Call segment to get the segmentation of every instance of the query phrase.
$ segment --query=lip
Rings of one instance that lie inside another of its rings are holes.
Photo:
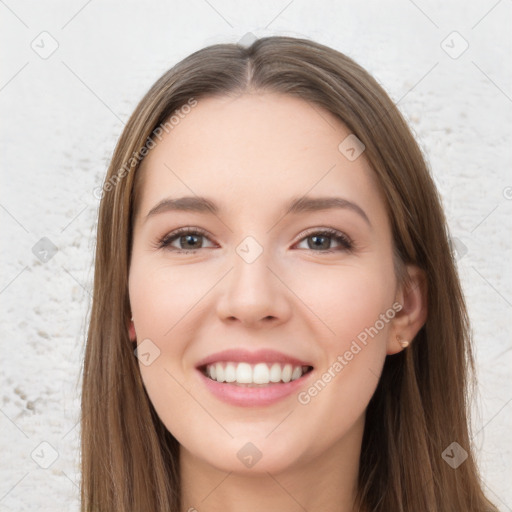
[[[304,361],[299,359],[274,350],[264,349],[251,352],[243,349],[228,349],[208,356],[197,363],[196,368],[198,369],[217,362],[233,362],[237,363],[242,362],[246,362],[252,364],[256,364],[260,362],[269,363],[277,362],[284,364],[290,363],[294,366],[313,366],[310,362]]]
[[[215,381],[204,375],[200,369],[196,369],[201,380],[212,394],[222,401],[231,405],[242,407],[249,407],[268,406],[298,392],[306,383],[311,377],[315,370],[312,370],[295,380],[287,383],[273,384],[262,387],[251,387],[239,386],[228,383],[222,383]]]
[[[199,361],[195,367],[200,379],[211,393],[220,400],[231,405],[242,407],[254,407],[271,405],[299,391],[305,384],[306,380],[310,379],[315,367],[310,362],[270,349],[261,349],[253,352],[243,349],[228,349],[210,355]],[[290,364],[294,366],[309,366],[313,369],[296,380],[286,383],[276,383],[260,387],[253,387],[239,386],[229,383],[222,383],[212,380],[203,373],[205,366],[218,362],[245,362],[250,364],[265,363],[273,363]]]

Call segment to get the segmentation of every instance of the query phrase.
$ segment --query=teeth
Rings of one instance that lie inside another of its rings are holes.
[[[263,363],[259,363],[254,366],[252,379],[254,383],[261,384],[268,384],[269,382],[270,371],[267,365]]]
[[[300,367],[294,367],[291,376],[291,380],[296,380],[296,379],[301,377],[302,375],[302,368]]]
[[[225,368],[225,381],[229,383],[237,381],[236,380],[236,366],[232,363],[228,363]]]
[[[282,378],[283,382],[287,383],[288,382],[292,379],[291,378],[293,370],[292,366],[290,364],[286,364],[283,369],[282,372]]]
[[[239,363],[236,369],[236,382],[239,383],[248,384],[252,383],[252,369],[250,364],[246,363]]]
[[[217,363],[206,366],[206,375],[218,382],[222,382],[244,384],[258,384],[263,385],[271,383],[286,383],[298,379],[308,371],[310,367],[304,366],[294,366],[287,364],[274,363],[270,365],[266,363],[258,363],[255,365],[243,362],[240,363],[231,362]]]
[[[224,382],[225,380],[225,373],[224,368],[221,363],[217,363],[215,366],[215,368],[216,380],[219,382]]]
[[[275,363],[271,366],[270,371],[270,376],[269,378],[270,382],[276,383],[281,381],[281,372],[282,374],[281,366],[279,363]]]

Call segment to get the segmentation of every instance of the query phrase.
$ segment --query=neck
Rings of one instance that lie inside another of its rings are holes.
[[[324,452],[301,463],[297,463],[280,472],[269,472],[262,469],[256,472],[257,465],[249,473],[226,472],[216,468],[203,459],[197,458],[181,445],[180,450],[181,494],[181,512],[236,512],[242,510],[249,512],[265,510],[324,512],[355,512],[354,506],[358,480],[359,461],[364,423],[364,414],[348,433]]]

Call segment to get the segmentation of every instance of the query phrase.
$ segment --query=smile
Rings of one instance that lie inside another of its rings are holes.
[[[312,366],[304,366],[279,363],[260,362],[256,364],[250,364],[246,362],[218,362],[203,366],[201,370],[205,376],[214,381],[221,383],[230,383],[234,385],[257,387],[255,386],[265,386],[271,384],[287,383],[298,379],[312,370]]]
[[[196,363],[197,376],[208,392],[221,401],[233,406],[242,407],[266,407],[279,402],[298,393],[315,375],[314,367],[308,359],[270,349],[263,349],[252,351],[240,348],[231,348],[209,355]]]

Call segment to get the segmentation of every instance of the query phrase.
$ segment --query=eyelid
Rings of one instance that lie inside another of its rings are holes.
[[[310,236],[314,234],[321,234],[321,233],[329,235],[332,237],[338,237],[342,238],[351,245],[354,243],[350,237],[345,233],[337,229],[329,227],[317,227],[313,228],[309,228],[301,232],[297,237],[300,243],[305,237]]]
[[[343,251],[348,252],[353,251],[355,245],[352,239],[343,232],[337,229],[329,227],[313,227],[302,231],[297,237],[297,241],[292,245],[294,246],[304,241],[306,237],[314,235],[327,236],[342,243],[343,249],[338,249],[334,248],[315,251],[311,249],[305,249],[312,252],[323,253],[330,253]],[[181,235],[194,234],[200,235],[214,243],[211,239],[212,237],[207,231],[202,228],[192,226],[189,226],[176,229],[158,239],[154,246],[158,249],[165,249]],[[206,248],[192,249],[191,250],[174,248],[170,251],[178,253],[193,253]]]
[[[170,245],[171,241],[174,242],[180,235],[195,234],[201,235],[211,241],[212,236],[205,230],[201,228],[192,226],[188,226],[186,227],[178,228],[158,239],[155,245],[156,248],[161,248],[166,249]],[[172,250],[175,252],[194,252],[200,249],[192,249],[190,250],[173,248]]]

